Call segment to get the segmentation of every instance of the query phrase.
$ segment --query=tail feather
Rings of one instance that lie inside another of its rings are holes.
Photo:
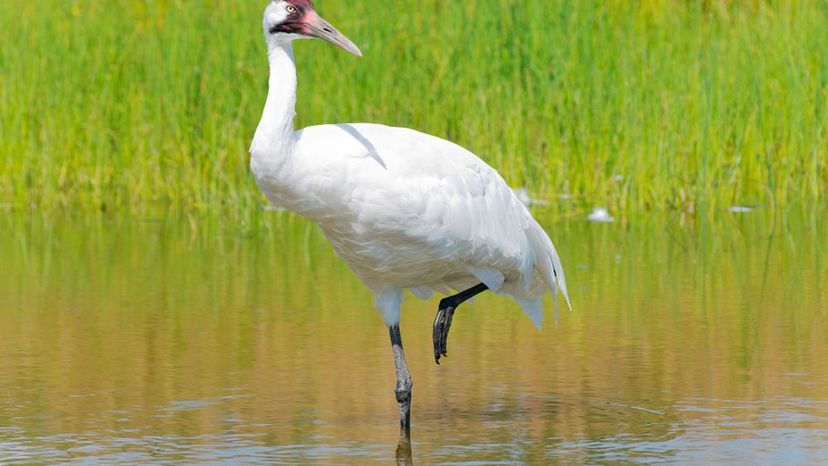
[[[557,252],[550,238],[535,220],[532,220],[528,233],[531,244],[535,254],[536,264],[541,273],[544,280],[551,291],[555,300],[556,322],[558,315],[558,310],[557,291],[559,290],[564,297],[568,307],[571,311],[571,304],[568,294],[563,267]]]
[[[514,297],[515,301],[520,305],[524,312],[530,319],[536,327],[540,331],[543,319],[542,303],[540,298],[529,299],[525,299]]]

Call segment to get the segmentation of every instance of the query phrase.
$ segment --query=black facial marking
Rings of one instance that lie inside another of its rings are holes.
[[[270,31],[272,33],[280,33],[299,34],[303,33],[306,29],[306,25],[300,21],[291,21],[289,17],[283,22],[271,28]]]

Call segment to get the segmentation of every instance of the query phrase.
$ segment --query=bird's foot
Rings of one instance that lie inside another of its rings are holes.
[[[433,325],[433,341],[435,361],[439,366],[441,356],[447,356],[447,340],[449,331],[455,310],[455,306],[449,306],[444,308],[442,307],[439,309]]]

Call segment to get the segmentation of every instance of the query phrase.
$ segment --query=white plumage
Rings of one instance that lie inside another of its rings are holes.
[[[251,147],[251,167],[258,184],[273,204],[303,215],[319,226],[336,251],[363,282],[376,294],[376,304],[388,327],[399,324],[402,289],[410,289],[417,297],[428,298],[432,292],[447,293],[449,289],[462,290],[481,282],[494,291],[512,296],[538,327],[542,320],[540,299],[547,290],[555,294],[559,288],[568,302],[563,268],[551,240],[499,174],[471,152],[451,142],[410,129],[363,123],[314,126],[292,132],[296,86],[296,76],[291,42],[297,36],[277,37],[267,34],[271,72],[268,100]],[[269,8],[286,4],[277,0]]]
[[[487,288],[513,297],[538,327],[543,319],[541,297],[549,290],[555,296],[559,288],[568,302],[563,269],[551,240],[497,172],[467,150],[451,142],[412,130],[365,123],[314,126],[293,132],[296,74],[292,44],[295,39],[320,37],[360,56],[358,47],[315,13],[311,0],[272,0],[264,12],[264,27],[270,67],[269,91],[262,117],[251,144],[251,168],[259,186],[274,205],[302,214],[320,227],[337,252],[375,295],[375,301],[389,330],[397,378],[395,393],[400,409],[401,447],[408,444],[412,383],[403,350],[399,323],[403,289],[408,289],[425,300],[434,292],[449,294],[450,288],[461,292],[441,300],[433,330],[435,363],[447,354],[447,338],[456,307]]]
[[[547,289],[555,292],[557,283],[566,297],[565,280],[558,256],[551,241],[498,173],[470,152],[453,143],[409,129],[370,124],[341,124],[310,127],[292,134],[293,152],[276,176],[270,176],[254,158],[253,169],[260,186],[273,203],[307,217],[320,227],[337,252],[364,283],[380,297],[377,302],[387,326],[398,324],[400,316],[399,295],[406,287],[423,299],[433,292],[447,293],[449,289],[464,290],[481,281],[494,291],[515,297],[535,324],[539,326],[542,318],[538,301]]]

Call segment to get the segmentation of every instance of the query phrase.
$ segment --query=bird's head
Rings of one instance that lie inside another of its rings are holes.
[[[329,23],[318,15],[311,0],[272,0],[265,9],[264,16],[264,32],[269,45],[282,45],[296,39],[320,38],[332,43],[358,56],[362,56],[360,49],[350,40]]]

